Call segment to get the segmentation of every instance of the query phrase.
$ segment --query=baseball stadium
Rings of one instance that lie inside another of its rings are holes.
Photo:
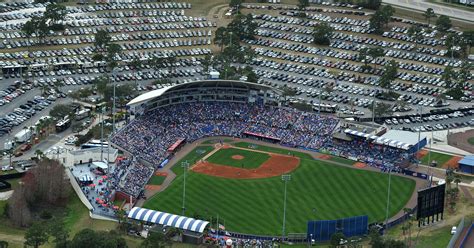
[[[109,178],[122,182],[116,186],[114,197],[132,202],[135,207],[129,213],[128,218],[202,232],[204,227],[222,229],[229,235],[233,233],[273,237],[295,234],[307,235],[310,221],[337,220],[364,216],[366,224],[387,224],[404,216],[404,208],[414,208],[416,204],[416,190],[426,187],[427,180],[406,168],[415,160],[414,154],[426,144],[426,140],[421,141],[388,139],[384,136],[392,131],[381,127],[361,128],[319,111],[304,112],[283,104],[286,100],[283,92],[268,86],[246,82],[226,80],[203,80],[166,87],[140,95],[128,103],[133,119],[111,137],[111,143],[125,153],[125,158]],[[184,216],[205,222],[185,223]]]

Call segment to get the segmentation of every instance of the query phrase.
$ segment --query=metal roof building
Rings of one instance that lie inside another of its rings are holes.
[[[141,221],[148,222],[161,225],[173,227],[188,231],[199,233],[203,233],[206,227],[209,223],[208,221],[200,220],[183,216],[176,215],[168,213],[138,207],[134,207],[128,214],[128,218]]]
[[[472,174],[474,174],[474,155],[468,155],[463,158],[463,159],[458,162],[459,164],[459,168],[462,172]]]

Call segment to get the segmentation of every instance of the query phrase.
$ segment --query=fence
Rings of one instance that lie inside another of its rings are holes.
[[[387,223],[384,227],[384,229],[388,229],[387,230],[400,224],[404,222],[409,219],[411,215],[412,215],[416,212],[417,208],[417,206],[415,206],[412,210],[407,213],[406,213],[402,216],[392,221]]]
[[[466,241],[469,237],[471,234],[472,230],[474,226],[474,224],[471,223],[470,227],[469,228],[466,233],[466,234],[460,244],[460,248],[465,248],[465,246],[464,246]]]
[[[312,221],[308,221],[307,238],[314,239],[318,241],[326,241],[330,240],[332,235],[338,232],[342,232],[346,237],[367,235],[368,229],[368,216],[366,215],[364,216],[356,216],[348,218],[335,220],[326,220]]]
[[[463,217],[457,227],[456,232],[452,237],[447,247],[449,248],[453,248],[455,246],[456,242],[461,234],[464,228],[465,224],[465,218]]]

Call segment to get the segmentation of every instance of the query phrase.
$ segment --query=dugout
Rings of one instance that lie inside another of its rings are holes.
[[[459,164],[459,170],[464,173],[473,174],[474,174],[474,155],[468,155],[458,162]]]

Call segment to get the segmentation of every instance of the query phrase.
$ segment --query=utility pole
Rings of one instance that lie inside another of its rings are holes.
[[[421,151],[420,150],[420,146],[421,132],[421,127],[419,127],[418,130],[418,137],[417,152]],[[421,120],[422,118],[422,106],[424,105],[420,105],[419,111],[421,112],[419,114]],[[420,163],[420,159],[416,160],[418,161],[417,166],[418,167]]]
[[[228,34],[230,35],[230,40],[229,45],[232,45],[232,40],[233,32],[229,32]],[[225,80],[227,80],[227,66],[225,69]]]
[[[184,171],[183,180],[183,193],[182,210],[182,216],[186,215],[185,214],[185,200],[186,182],[186,174],[187,170],[189,167],[189,163],[186,159],[186,161],[182,162],[181,166],[182,166]]]
[[[391,175],[392,167],[390,167],[389,170],[389,177],[388,186],[387,199],[386,216],[385,224],[387,227],[388,223],[389,212],[390,200],[391,183]]]
[[[284,174],[283,176],[282,174],[282,179],[284,182],[284,201],[283,218],[282,235],[282,242],[285,238],[285,234],[286,216],[286,208],[287,190],[287,184],[291,179],[291,175],[289,174]]]
[[[103,107],[102,107],[100,116],[99,120],[100,118],[101,128],[101,138],[100,142],[101,150],[101,163],[103,160],[103,142],[102,144],[103,140],[104,126],[104,118],[103,113],[104,115],[104,110],[105,106]]]

